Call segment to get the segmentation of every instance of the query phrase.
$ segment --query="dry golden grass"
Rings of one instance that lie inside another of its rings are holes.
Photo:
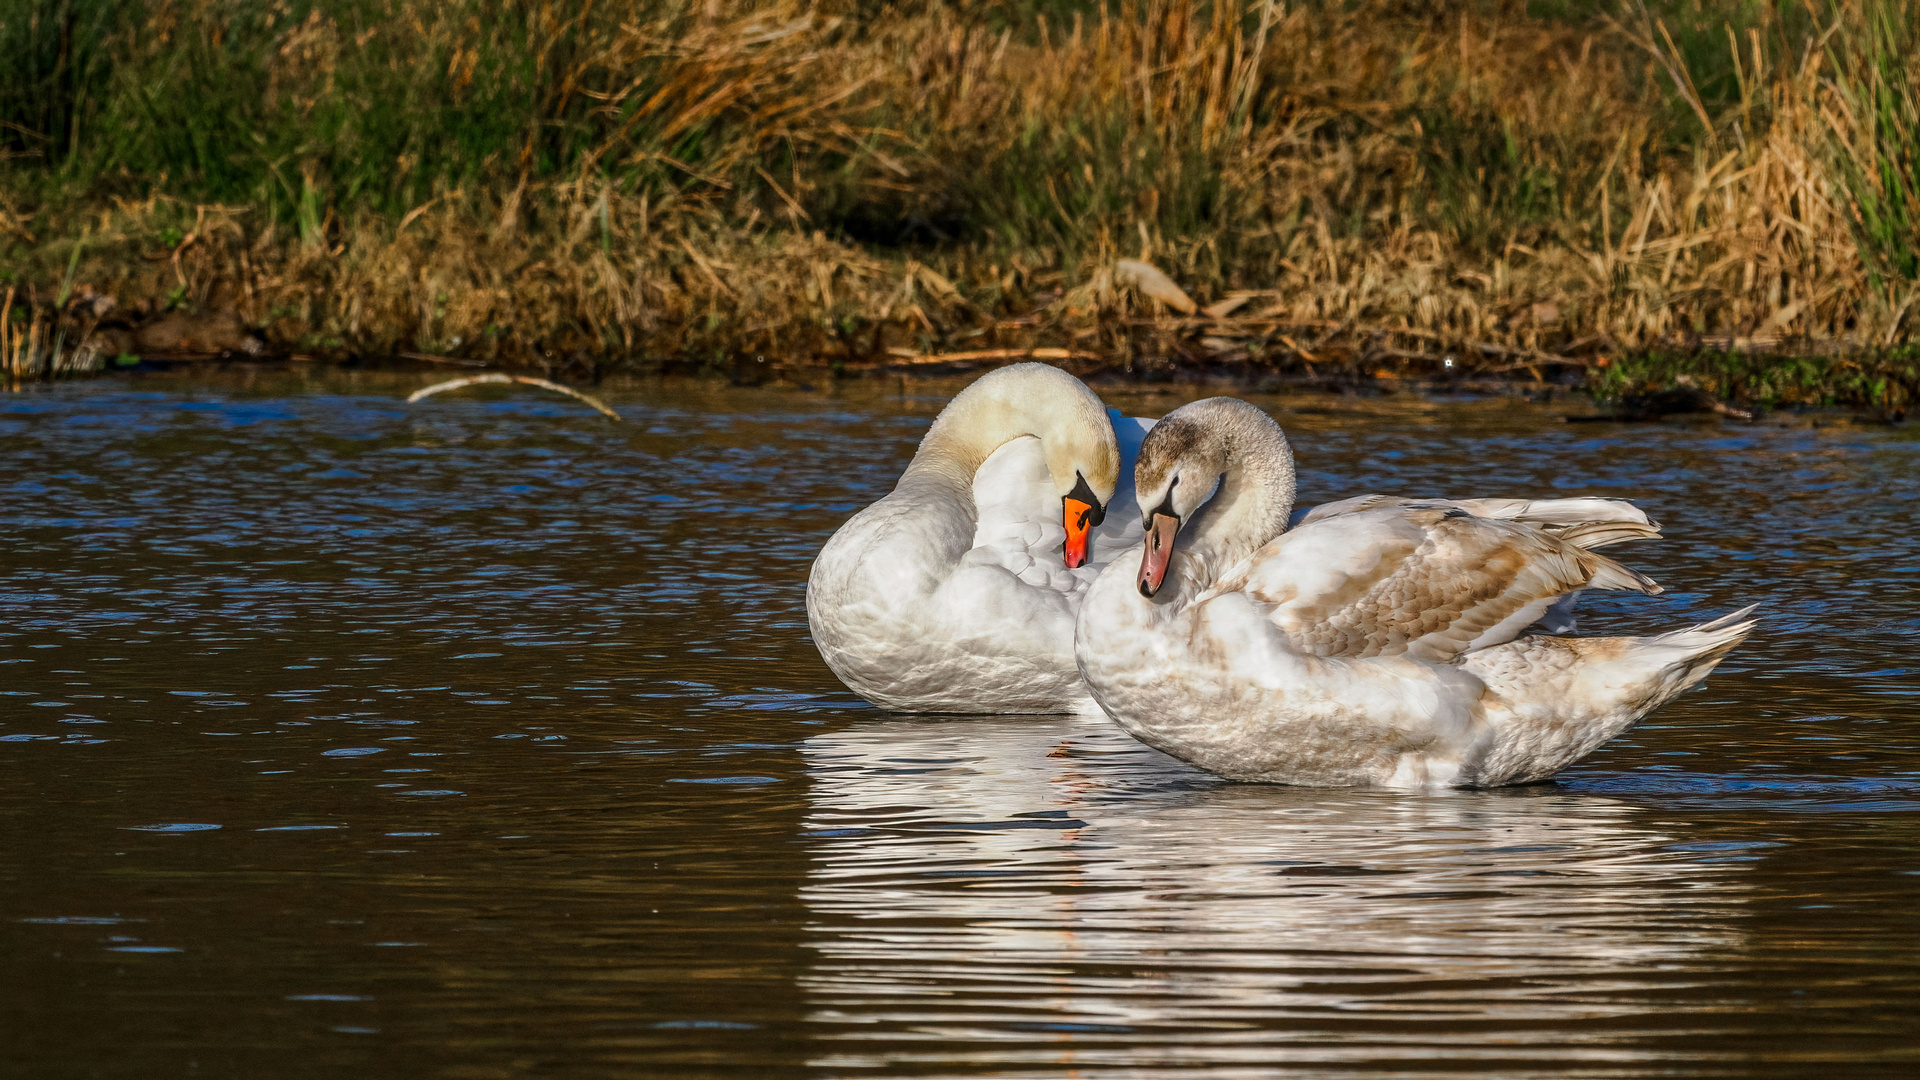
[[[878,366],[928,354],[1049,348],[1146,371],[1193,363],[1425,374],[1453,356],[1463,370],[1531,374],[1701,348],[1838,356],[1879,373],[1852,396],[1890,406],[1911,396],[1916,270],[1896,257],[1920,216],[1900,217],[1899,190],[1920,162],[1887,116],[1911,118],[1915,78],[1872,52],[1916,39],[1908,6],[1845,0],[1799,33],[1775,16],[1723,33],[1738,92],[1704,99],[1668,22],[1633,0],[1602,21],[1553,22],[1458,5],[1411,15],[1398,5],[1212,5],[1156,0],[1010,27],[946,4],[907,7],[861,20],[830,3],[508,4],[516,17],[479,21],[463,6],[390,1],[390,20],[355,33],[319,11],[276,29],[264,59],[266,98],[280,123],[322,125],[331,108],[374,108],[365,63],[426,72],[453,134],[489,89],[474,72],[512,45],[528,55],[530,121],[433,173],[430,139],[384,162],[335,149],[282,155],[249,198],[210,199],[205,178],[96,174],[83,186],[49,187],[26,165],[0,175],[0,230],[40,299],[70,263],[86,295],[113,294],[123,307],[232,309],[281,351],[375,355],[417,352],[581,374],[621,365],[705,365],[746,373],[796,361]],[[240,17],[227,5],[159,5],[168,29],[140,40],[149,58]],[[1128,258],[1159,268],[1201,309],[1182,316],[1118,264]]]

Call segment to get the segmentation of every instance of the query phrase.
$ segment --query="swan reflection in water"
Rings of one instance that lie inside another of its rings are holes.
[[[1663,1056],[1651,1042],[1702,1030],[1679,1006],[1712,957],[1738,945],[1739,864],[1642,823],[1645,812],[1616,801],[1547,788],[1426,794],[1222,784],[1089,719],[1030,718],[877,721],[808,739],[810,870],[803,890],[814,957],[803,986],[831,1048],[816,1065],[855,1071],[883,1066],[1074,1070],[1073,1075],[1237,1074],[1245,1068],[1445,1060],[1526,1069],[1529,1062],[1585,1063],[1612,1075]]]

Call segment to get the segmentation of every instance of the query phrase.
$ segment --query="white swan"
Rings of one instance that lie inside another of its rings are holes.
[[[1127,731],[1155,747],[1229,778],[1318,785],[1487,786],[1543,780],[1631,727],[1639,718],[1705,676],[1752,628],[1743,611],[1687,630],[1644,638],[1516,637],[1561,597],[1581,587],[1659,592],[1657,585],[1590,548],[1659,534],[1639,512],[1606,499],[1612,520],[1570,521],[1603,510],[1580,502],[1354,500],[1321,508],[1288,532],[1295,485],[1291,451],[1277,423],[1246,402],[1218,397],[1187,405],[1159,421],[1143,442],[1135,477],[1147,535],[1138,569],[1118,560],[1102,574],[1081,606],[1075,652],[1097,703]]]
[[[1150,423],[1110,413],[1079,379],[1044,364],[1024,363],[990,372],[958,394],[935,420],[893,492],[856,514],[826,543],[809,573],[807,607],[813,639],[829,667],[848,687],[878,706],[916,712],[1069,712],[1093,709],[1073,656],[1074,613],[1098,569],[1141,537],[1131,480],[1133,454]]]

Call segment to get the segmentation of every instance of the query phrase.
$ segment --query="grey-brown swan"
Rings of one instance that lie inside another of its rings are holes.
[[[1130,734],[1155,747],[1229,778],[1316,785],[1487,786],[1542,780],[1584,756],[1707,674],[1751,630],[1750,608],[1700,626],[1650,637],[1579,638],[1520,635],[1562,597],[1582,588],[1659,592],[1657,584],[1591,549],[1659,534],[1639,510],[1612,500],[1354,500],[1321,508],[1290,530],[1295,477],[1291,450],[1278,424],[1247,402],[1216,397],[1184,406],[1160,420],[1143,441],[1134,477],[1144,532],[1140,562],[1117,560],[1102,573],[1080,607],[1076,649],[1079,667],[1099,706]]]

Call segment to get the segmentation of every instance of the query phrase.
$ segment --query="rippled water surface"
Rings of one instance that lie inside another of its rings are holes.
[[[847,514],[887,490],[950,385],[869,385],[830,393],[638,382],[606,394],[630,422],[613,425],[571,402],[499,395],[400,403],[422,376],[260,374],[38,386],[0,397],[0,1016],[10,1076],[1219,1076],[1906,1076],[1920,1068],[1920,597],[1915,566],[1920,440],[1900,429],[1564,424],[1559,410],[1492,402],[1375,404],[1261,397],[1295,439],[1308,502],[1360,493],[1633,496],[1667,525],[1667,541],[1625,552],[1669,594],[1592,599],[1582,632],[1668,629],[1759,600],[1765,623],[1711,680],[1548,786],[1426,796],[1222,784],[1087,720],[898,718],[867,707],[838,686],[807,642],[801,591],[811,554]],[[1134,414],[1161,415],[1179,397],[1110,394]]]

